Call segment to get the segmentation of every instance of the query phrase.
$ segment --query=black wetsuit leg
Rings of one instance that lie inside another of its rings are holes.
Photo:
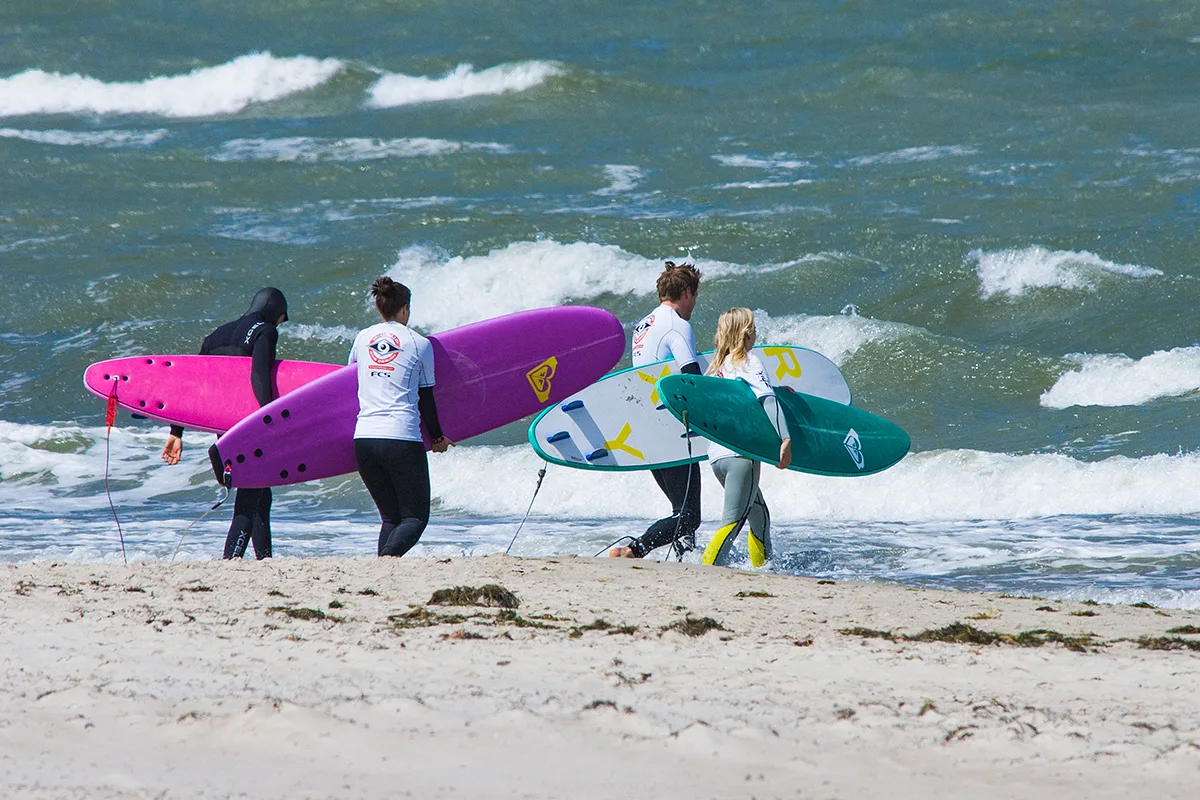
[[[271,488],[263,488],[261,492],[257,512],[254,517],[251,529],[251,538],[256,558],[260,560],[272,557],[272,543],[270,523],[270,512],[273,498]]]
[[[355,438],[355,454],[358,471],[380,514],[381,524],[378,547],[378,556],[402,556],[417,543],[428,523],[430,511],[430,486],[427,457],[422,443],[387,439],[359,439]]]
[[[672,515],[652,523],[642,536],[632,542],[630,546],[637,558],[643,557],[656,548],[675,542],[677,537],[684,551],[693,549],[695,545],[695,533],[700,523],[700,465],[695,463],[650,471],[660,488],[671,502],[673,511]]]
[[[223,557],[227,559],[243,557],[248,543],[252,542],[257,559],[271,558],[270,510],[272,502],[272,494],[269,488],[261,489],[239,489],[235,491],[234,515],[226,540]]]

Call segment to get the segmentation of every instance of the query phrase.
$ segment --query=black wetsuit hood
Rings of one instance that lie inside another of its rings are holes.
[[[287,321],[287,302],[285,296],[279,289],[272,287],[266,287],[259,290],[254,296],[246,314],[260,314],[264,321],[275,324],[281,314],[283,315],[283,321]]]

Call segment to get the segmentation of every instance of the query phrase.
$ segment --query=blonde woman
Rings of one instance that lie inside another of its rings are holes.
[[[712,469],[725,491],[721,525],[703,552],[702,563],[725,566],[729,562],[733,543],[743,527],[748,525],[748,548],[752,565],[759,568],[771,558],[769,511],[759,489],[761,462],[744,457],[713,441],[709,446],[708,455]],[[733,308],[720,315],[715,338],[716,349],[706,374],[746,382],[759,400],[781,439],[778,469],[785,469],[791,462],[791,440],[785,419],[776,399],[763,364],[751,350],[757,340],[753,313],[747,308]]]

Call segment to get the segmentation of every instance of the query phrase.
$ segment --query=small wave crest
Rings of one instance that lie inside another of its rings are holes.
[[[644,177],[644,171],[638,167],[631,165],[605,165],[604,170],[605,174],[610,183],[608,187],[594,191],[593,194],[604,196],[614,195],[630,191],[635,188]]]
[[[319,86],[343,68],[343,62],[336,59],[317,59],[305,56],[277,57],[266,51],[241,56],[221,65],[198,68],[184,75],[154,77],[138,82],[107,82],[88,76],[31,69],[0,80],[0,116],[59,114],[144,114],[180,118],[236,114],[251,104],[269,102]]]
[[[873,341],[885,341],[901,337],[918,330],[904,324],[877,320],[850,314],[831,316],[786,315],[773,318],[762,310],[755,310],[755,318],[761,341],[805,347],[818,352],[840,365],[845,363],[859,348]]]
[[[811,162],[799,159],[784,153],[777,153],[770,156],[730,155],[718,154],[711,157],[721,165],[729,167],[774,170],[791,170],[814,166]]]
[[[967,263],[975,262],[980,285],[980,298],[987,300],[997,295],[1020,297],[1032,289],[1051,288],[1095,291],[1101,278],[1115,276],[1134,278],[1143,278],[1163,275],[1159,269],[1115,263],[1087,251],[1052,251],[1039,245],[990,253],[979,250],[971,251],[966,257]]]
[[[1137,406],[1161,398],[1185,395],[1200,389],[1200,345],[1159,351],[1137,360],[1123,355],[1098,355],[1078,354],[1067,357],[1079,363],[1080,369],[1064,373],[1052,387],[1041,395],[1040,403],[1043,407],[1061,409],[1073,406]]]
[[[170,133],[164,129],[147,131],[125,130],[81,131],[57,130],[26,130],[7,128],[0,128],[0,138],[18,139],[35,143],[59,146],[78,146],[107,148],[138,147],[147,147],[167,137]]]
[[[480,256],[452,256],[428,246],[412,246],[400,252],[395,264],[387,270],[388,276],[409,286],[415,293],[414,324],[435,331],[518,311],[592,299],[605,295],[651,294],[663,262],[629,253],[616,246],[582,242],[563,244],[550,239],[514,243]],[[722,262],[699,260],[695,262],[707,278],[744,272],[746,267]]]
[[[368,90],[368,108],[389,108],[418,103],[461,99],[474,96],[499,94],[523,91],[538,86],[550,78],[563,74],[563,68],[555,62],[539,61],[528,61],[494,66],[477,72],[471,64],[461,64],[444,76],[433,78],[400,74],[384,74]]]
[[[286,137],[269,139],[236,139],[225,142],[211,158],[219,162],[261,161],[292,162],[357,162],[396,158],[438,157],[461,152],[485,152],[504,154],[514,152],[512,147],[497,143],[475,143],[418,137],[387,139],[349,138],[337,139],[306,137]]]
[[[850,159],[849,163],[854,166],[892,165],[899,164],[918,163],[939,160],[946,158],[974,155],[979,151],[972,147],[957,145],[950,146],[927,146],[908,148],[888,153],[857,157]]]
[[[348,345],[353,342],[359,330],[342,325],[329,326],[318,324],[290,323],[285,327],[281,329],[281,338],[303,341],[314,341],[326,343],[344,343]]]

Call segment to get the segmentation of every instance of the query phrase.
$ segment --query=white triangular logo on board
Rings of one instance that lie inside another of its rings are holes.
[[[857,433],[854,429],[850,429],[843,441],[844,446],[850,455],[856,466],[860,470],[864,469],[865,463],[861,443]]]

